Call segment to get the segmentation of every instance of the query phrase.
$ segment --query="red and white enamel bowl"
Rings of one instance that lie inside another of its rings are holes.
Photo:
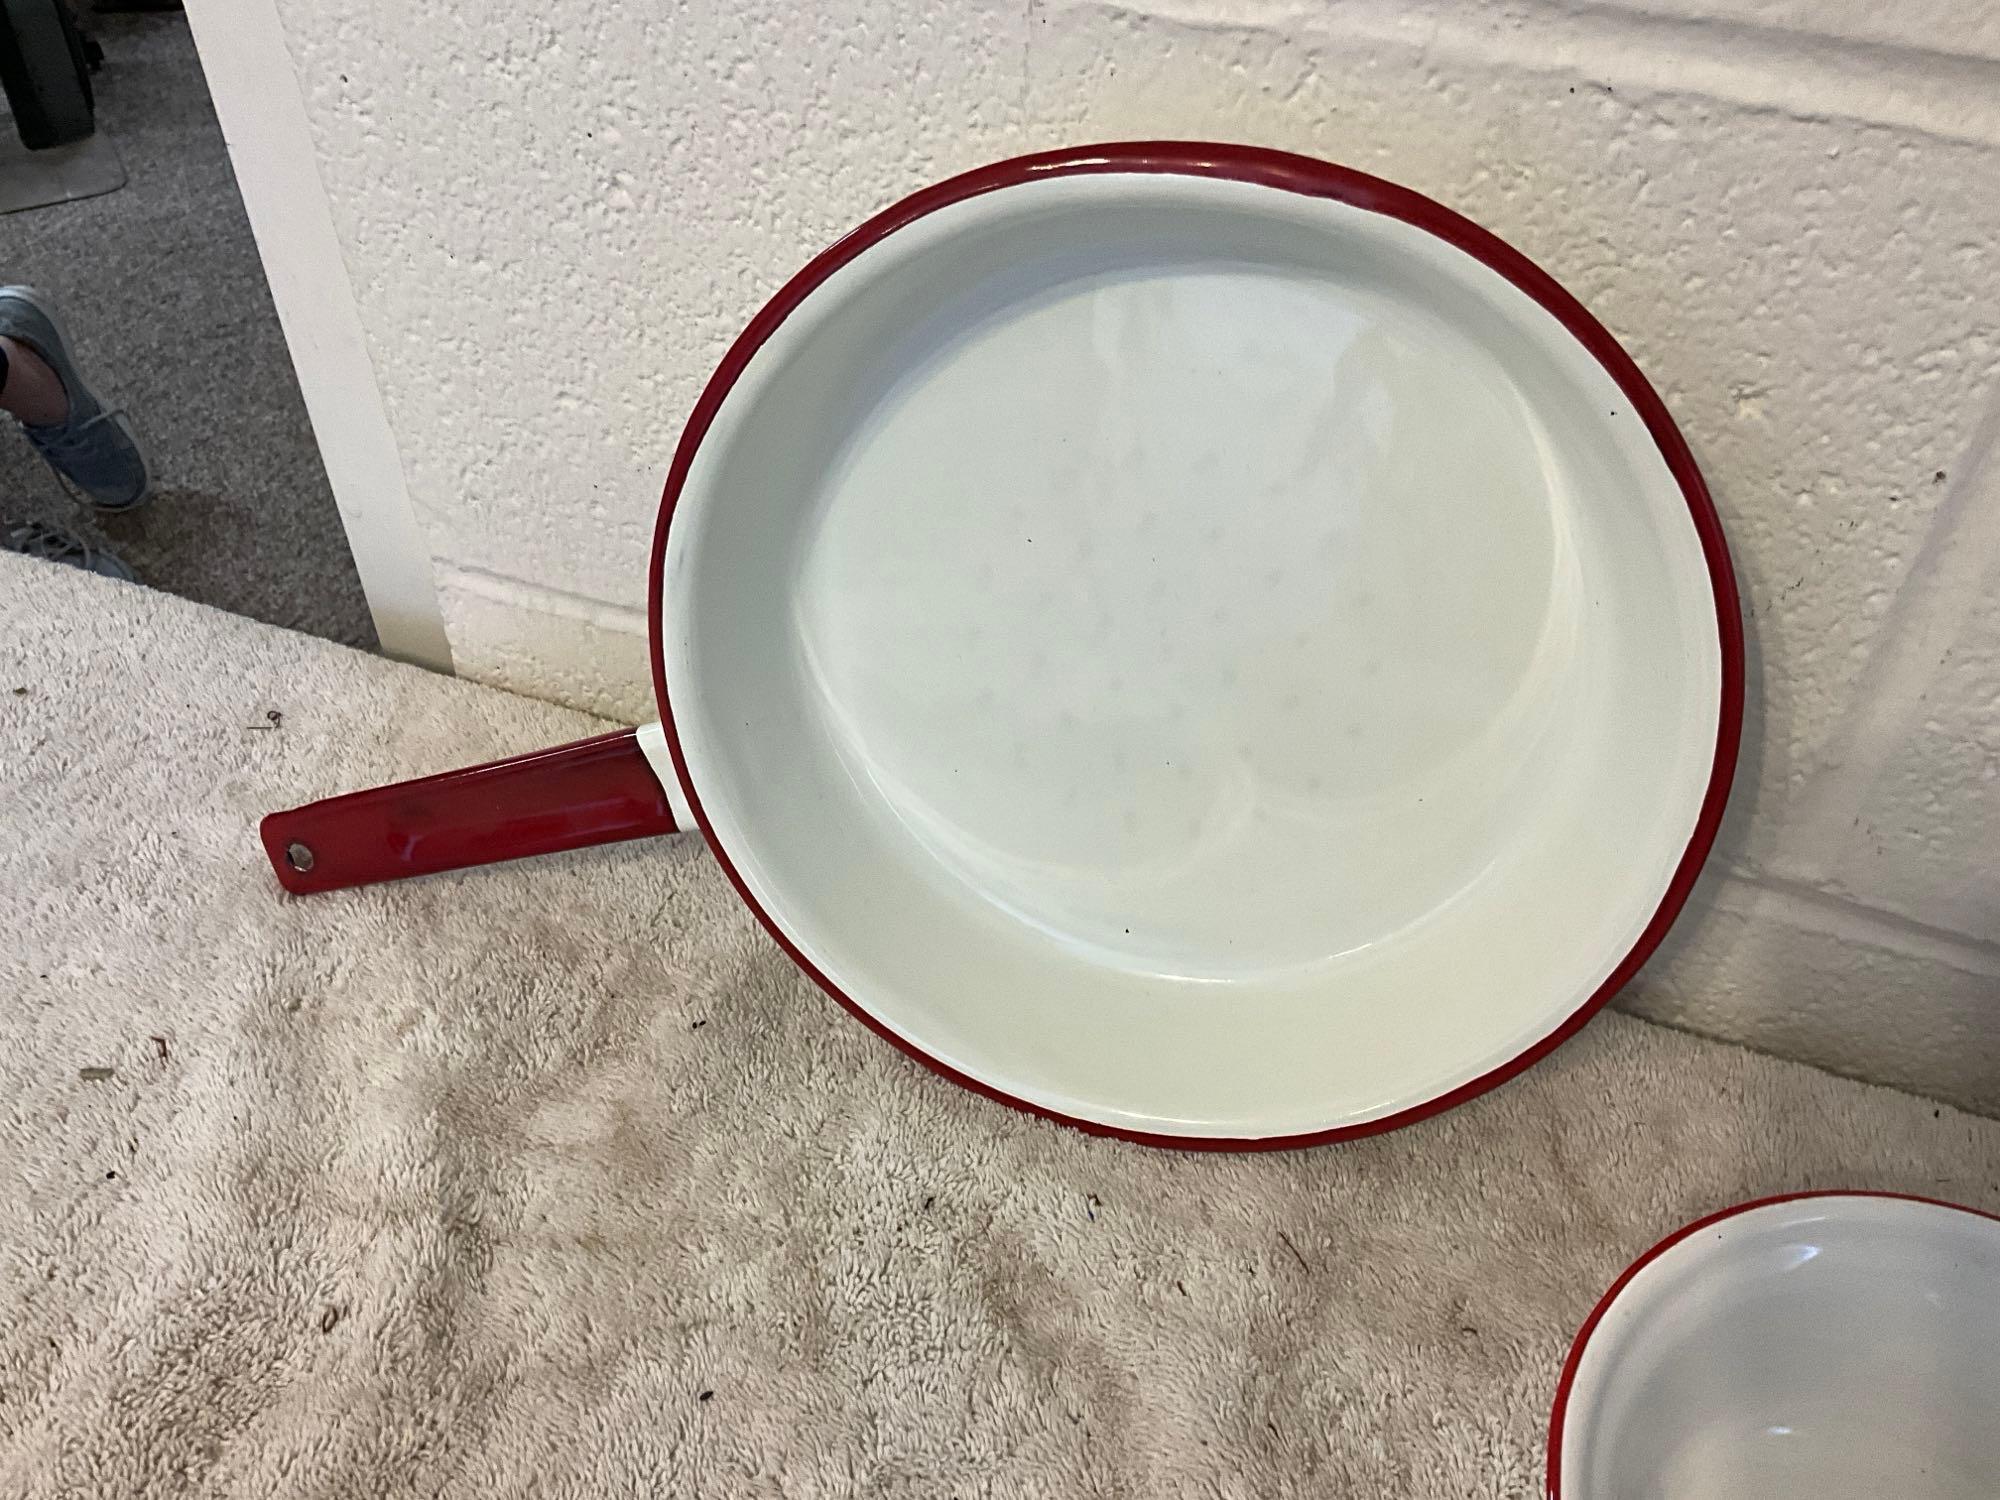
[[[2000,1218],[1926,1199],[1867,1193],[1817,1193],[1749,1202],[1689,1225],[1649,1251],[1616,1281],[1579,1331],[1560,1379],[1549,1438],[1548,1491],[1553,1500],[1985,1500],[2000,1494]]]
[[[1133,142],[1010,160],[936,185],[883,212],[815,259],[761,311],[725,357],[684,428],[662,502],[649,593],[660,726],[272,816],[263,836],[284,884],[313,891],[678,828],[699,831],[743,897],[802,969],[881,1035],[972,1089],[1085,1128],[1181,1146],[1284,1146],[1386,1129],[1459,1102],[1522,1069],[1575,1031],[1640,964],[1675,917],[1716,831],[1736,753],[1743,681],[1738,603],[1719,524],[1686,445],[1632,359],[1570,295],[1495,236],[1413,192],[1328,163],[1242,146]]]

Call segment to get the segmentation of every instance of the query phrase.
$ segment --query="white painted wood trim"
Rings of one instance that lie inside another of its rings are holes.
[[[188,18],[311,421],[383,650],[391,656],[449,673],[453,663],[426,542],[415,515],[394,436],[387,418],[317,163],[299,81],[274,0],[187,0]]]

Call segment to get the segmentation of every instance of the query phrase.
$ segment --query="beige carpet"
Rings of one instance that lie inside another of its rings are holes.
[[[130,588],[0,556],[0,1492],[10,1496],[1530,1496],[1538,1491],[1545,1406],[1573,1326],[1626,1260],[1689,1216],[1771,1190],[1845,1184],[1916,1190],[2000,1210],[2000,1124],[1608,1015],[1532,1074],[1445,1118],[1359,1145],[1263,1157],[1182,1156],[1085,1138],[963,1094],[898,1057],[796,978],[691,839],[668,840],[363,893],[282,899],[262,865],[252,826],[272,806],[583,734],[588,719]]]

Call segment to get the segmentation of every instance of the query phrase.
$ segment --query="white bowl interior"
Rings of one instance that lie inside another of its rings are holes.
[[[1715,749],[1721,660],[1710,581],[1684,497],[1616,383],[1549,313],[1471,256],[1412,226],[1346,204],[1241,182],[1126,173],[1039,181],[959,202],[895,232],[837,271],[779,327],[729,393],[693,463],[669,532],[663,603],[669,704],[694,785],[720,844],[788,937],[850,996],[934,1057],[1030,1103],[1124,1128],[1231,1137],[1284,1135],[1359,1123],[1430,1099],[1511,1059],[1583,1005],[1651,919],[1696,823]]]
[[[1561,1500],[1989,1500],[2000,1493],[2000,1223],[1943,1206],[1871,1197],[1825,1197],[1771,1205],[1722,1220],[1662,1252],[1626,1285],[1593,1332],[1578,1366],[1565,1413],[1561,1450]]]

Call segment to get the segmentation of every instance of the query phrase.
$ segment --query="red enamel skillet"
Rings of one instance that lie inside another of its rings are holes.
[[[1281,1147],[1384,1130],[1451,1106],[1515,1074],[1567,1038],[1635,971],[1674,920],[1712,841],[1728,790],[1742,715],[1742,644],[1736,592],[1719,523],[1686,445],[1634,362],[1572,297],[1496,237],[1412,191],[1327,163],[1244,146],[1131,142],[1004,161],[926,189],[863,224],[788,282],[730,349],[686,424],[664,492],[649,586],[658,725],[271,815],[263,840],[287,889],[313,892],[676,830],[696,831],[783,949],[834,998],[902,1049],[979,1092],[1086,1128],[1179,1147]]]

